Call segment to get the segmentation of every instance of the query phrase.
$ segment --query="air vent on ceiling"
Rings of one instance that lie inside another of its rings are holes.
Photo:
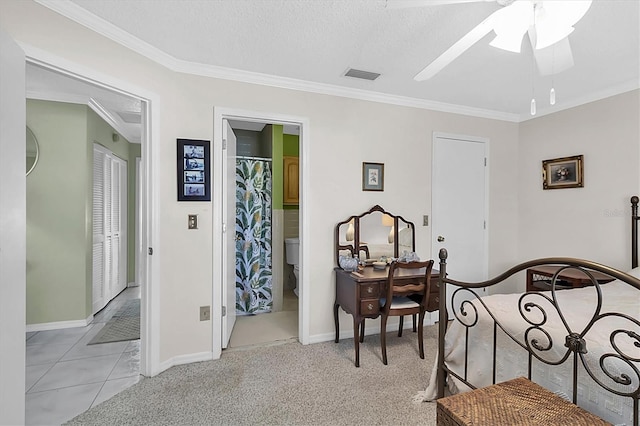
[[[372,81],[378,78],[381,74],[377,73],[350,68],[345,74],[345,76],[350,77],[368,80]]]

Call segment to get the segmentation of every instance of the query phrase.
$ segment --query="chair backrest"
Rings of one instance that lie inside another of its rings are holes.
[[[427,261],[394,262],[390,265],[389,270],[386,289],[386,300],[391,301],[394,296],[420,295],[422,304],[425,308],[428,302],[426,295],[430,295],[431,277],[431,273],[434,262],[432,259]],[[407,280],[407,276],[413,277]],[[387,307],[390,304],[386,303]]]

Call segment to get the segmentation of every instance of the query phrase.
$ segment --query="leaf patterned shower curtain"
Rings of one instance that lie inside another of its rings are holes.
[[[272,306],[271,211],[272,177],[271,162],[267,160],[237,158],[236,163],[236,310],[238,315],[244,315],[271,312]]]

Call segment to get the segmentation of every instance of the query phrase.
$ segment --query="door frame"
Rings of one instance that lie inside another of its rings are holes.
[[[226,160],[222,145],[224,120],[241,121],[270,124],[297,125],[300,129],[300,136],[299,140],[301,168],[300,181],[300,237],[301,243],[300,266],[300,279],[298,340],[303,344],[309,344],[310,320],[309,269],[304,266],[310,264],[308,260],[309,252],[309,241],[304,236],[310,234],[309,220],[310,202],[309,180],[310,172],[309,168],[310,148],[310,125],[307,117],[260,112],[224,107],[214,107],[213,112],[212,180],[213,184],[212,194],[218,194],[214,199],[222,201],[213,203],[213,254],[212,313],[212,356],[214,360],[220,358],[222,351],[222,329],[223,277],[227,275],[223,269],[222,257],[224,240],[222,229],[223,207],[222,202],[226,199],[226,190],[222,174],[222,162]]]
[[[158,324],[160,323],[160,275],[159,267],[161,263],[159,250],[151,256],[147,254],[149,249],[159,245],[159,226],[157,217],[159,197],[158,186],[154,183],[160,181],[159,168],[159,149],[153,149],[159,145],[160,136],[159,95],[141,87],[41,50],[26,45],[22,47],[25,52],[25,63],[30,63],[78,80],[140,100],[142,105],[141,154],[142,173],[140,206],[143,225],[140,231],[142,244],[138,248],[141,268],[140,275],[142,279],[141,286],[141,354],[140,374],[150,377],[158,374],[162,371],[160,363],[160,332]]]
[[[482,261],[482,279],[485,280],[488,278],[489,252],[489,241],[490,219],[489,215],[490,189],[490,160],[490,140],[484,137],[472,136],[440,132],[433,132],[432,139],[432,185],[438,184],[434,181],[436,158],[436,139],[450,139],[470,142],[475,143],[482,143],[484,147],[485,160],[484,181],[485,192],[484,197],[485,236],[483,246],[484,258]],[[433,252],[436,246],[435,241],[436,237],[432,227],[431,245],[432,257],[438,259],[439,253]],[[431,323],[437,321],[438,315],[436,311],[430,315]],[[485,294],[487,289],[477,289]],[[432,208],[432,223],[435,223],[433,213]],[[433,202],[433,189],[431,201]]]

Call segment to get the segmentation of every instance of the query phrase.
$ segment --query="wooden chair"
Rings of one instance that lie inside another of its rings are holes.
[[[386,324],[389,316],[400,316],[401,320],[404,315],[418,315],[418,341],[420,357],[424,360],[423,327],[423,323],[430,292],[431,280],[431,271],[434,263],[433,259],[428,261],[395,262],[390,265],[386,287],[386,294],[380,299],[381,309],[381,328],[380,335],[383,363],[387,366],[386,339]],[[424,268],[419,278],[408,280],[398,275],[404,270],[413,270],[414,274],[420,268]]]

